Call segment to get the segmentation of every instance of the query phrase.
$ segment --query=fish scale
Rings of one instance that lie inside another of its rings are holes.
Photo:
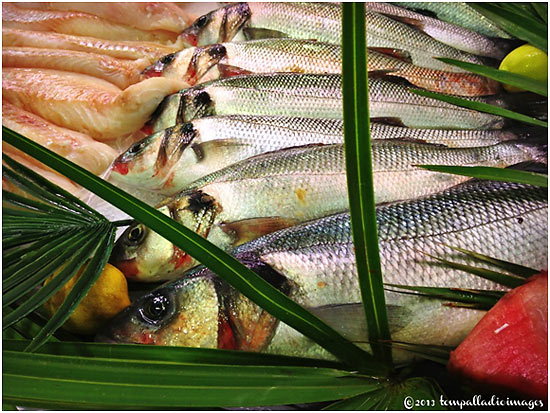
[[[205,176],[189,185],[180,193],[167,199],[157,206],[158,210],[172,217],[185,226],[192,229],[222,249],[229,250],[235,245],[287,226],[346,210],[348,205],[344,144],[332,144],[288,148],[251,157]],[[504,166],[532,159],[538,149],[534,146],[511,142],[504,142],[494,146],[475,148],[454,148],[404,141],[381,140],[372,142],[374,191],[376,204],[414,198],[443,190],[465,181],[467,177],[424,170],[415,166],[419,164]],[[172,244],[150,230],[138,243],[130,239],[133,233],[144,227],[137,222],[127,229],[117,242],[111,261],[135,280],[148,281],[174,278],[196,262],[189,258],[186,268],[174,257]],[[126,262],[132,262],[132,271],[123,270]]]
[[[488,280],[440,265],[424,253],[468,264],[479,265],[470,258],[450,249],[443,244],[464,248],[504,260],[538,269],[546,266],[548,257],[547,222],[548,214],[546,189],[519,184],[488,181],[471,181],[441,193],[405,202],[380,206],[376,209],[382,270],[385,283],[442,287],[500,290],[504,288]],[[325,351],[284,323],[261,323],[254,316],[263,312],[204,267],[199,267],[137,300],[114,319],[98,339],[141,343],[146,336],[149,344],[224,347],[216,333],[218,324],[223,321],[212,308],[242,309],[242,302],[248,303],[244,312],[235,313],[234,323],[249,323],[247,331],[261,331],[268,339],[255,347],[232,347],[295,356],[331,357]],[[366,324],[351,313],[341,313],[342,308],[363,312],[360,300],[349,213],[341,213],[278,231],[238,247],[231,253],[263,276],[276,280],[273,270],[280,276],[289,281],[291,298],[311,311],[352,340],[365,341]],[[460,342],[483,315],[483,311],[446,306],[440,300],[385,290],[392,340],[412,343],[454,346]],[[141,315],[149,303],[164,299],[169,310],[151,323]],[[191,334],[179,334],[185,328],[193,329]],[[180,325],[192,317],[190,326]]]
[[[342,119],[342,93],[341,74],[311,74],[283,73],[281,74],[260,74],[241,76],[212,81],[180,92],[165,99],[152,123],[154,132],[170,126],[204,116],[244,114],[251,115],[272,115]],[[459,107],[442,101],[413,94],[407,87],[381,79],[369,79],[369,105],[371,118],[391,118],[409,127],[425,128],[478,129],[498,129],[504,127],[504,118]],[[506,106],[502,99],[496,98],[467,98],[470,100]]]

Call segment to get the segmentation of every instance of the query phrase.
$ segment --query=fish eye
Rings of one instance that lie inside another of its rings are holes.
[[[201,91],[195,98],[195,104],[198,106],[208,105],[211,101],[209,94],[205,91]]]
[[[221,58],[225,56],[226,54],[226,49],[223,45],[219,44],[216,44],[209,48],[208,53],[211,57],[217,58]]]
[[[131,154],[136,154],[140,152],[144,148],[145,144],[144,142],[140,142],[131,146],[128,151]]]
[[[175,58],[176,53],[171,53],[160,58],[159,61],[161,63],[165,65],[172,63]]]
[[[137,245],[141,243],[143,240],[145,236],[146,232],[143,225],[142,224],[138,224],[138,225],[130,229],[129,230],[127,236],[128,242],[133,245]]]
[[[162,321],[167,319],[167,316],[171,316],[175,311],[173,303],[166,295],[161,292],[157,292],[147,298],[143,304],[139,309],[139,314],[146,323],[152,324],[158,326]]]
[[[204,15],[197,19],[197,20],[195,24],[197,28],[201,29],[202,28],[207,24],[209,20],[209,16],[208,15]]]

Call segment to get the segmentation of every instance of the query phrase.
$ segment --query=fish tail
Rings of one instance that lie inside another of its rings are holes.
[[[496,50],[498,50],[498,56],[494,56],[500,59],[504,58],[506,55],[516,48],[520,46],[526,42],[518,39],[507,39],[495,37],[488,37],[494,45]]]

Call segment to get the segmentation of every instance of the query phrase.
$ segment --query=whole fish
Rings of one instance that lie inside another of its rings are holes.
[[[144,75],[150,77],[160,76],[180,79],[192,85],[199,82],[243,74],[295,72],[300,73],[341,73],[341,49],[339,45],[308,40],[284,39],[267,39],[241,42],[232,42],[185,49],[177,53],[166,56],[144,70]],[[450,72],[419,67],[412,64],[407,52],[393,49],[369,48],[368,71],[378,71],[408,80],[412,84],[433,91],[464,96],[479,96],[496,94],[500,88],[498,82],[474,74]]]
[[[275,116],[228,115],[229,116],[214,116],[196,119],[187,124],[180,124],[158,132],[133,145],[116,159],[112,166],[111,177],[118,183],[133,187],[158,191],[168,194],[172,194],[205,175],[254,155],[287,147],[318,143],[343,143],[343,124],[342,120]],[[371,123],[371,138],[375,140],[384,139],[406,139],[445,145],[449,147],[474,147],[495,145],[500,142],[541,136],[546,140],[546,130],[537,131],[527,128],[515,130],[493,130],[487,131],[465,130],[414,129],[375,123]]]
[[[238,76],[213,81],[187,89],[166,98],[156,111],[150,124],[153,132],[204,116],[244,114],[253,115],[274,115],[342,119],[342,90],[341,75],[284,73],[282,74],[261,74]],[[370,78],[369,83],[369,105],[371,120],[381,120],[402,126],[421,128],[476,129],[499,129],[505,125],[504,118],[489,114],[463,108],[434,99],[420,96],[409,91],[407,87],[382,79]],[[469,98],[469,99],[508,107],[511,101],[504,101],[501,97]],[[513,99],[518,99],[524,104],[520,97],[514,96]]]
[[[119,183],[144,189],[159,190],[165,193],[173,194],[192,182],[210,173],[252,156],[279,149],[316,143],[343,143],[343,124],[341,120],[272,116],[229,115],[200,118],[185,124],[180,124],[158,132],[133,145],[115,160],[112,167],[111,177]]]
[[[547,189],[509,183],[472,181],[435,195],[411,201],[377,207],[377,218],[381,260],[384,282],[393,284],[476,289],[500,289],[494,283],[464,272],[443,266],[427,254],[472,265],[471,259],[451,249],[447,245],[468,249],[503,260],[535,268],[546,268],[548,259],[547,222]],[[300,356],[327,357],[326,352],[288,326],[278,322],[207,269],[199,267],[137,300],[112,320],[109,326],[98,336],[98,340],[147,344],[238,349]],[[272,233],[235,249],[234,256],[274,286],[355,341],[365,341],[365,323],[350,314],[360,298],[348,213],[342,213]],[[386,301],[393,341],[456,346],[483,315],[483,311],[446,306],[442,301],[386,290]]]
[[[231,41],[242,28],[248,39],[269,38],[277,37],[315,40],[341,45],[341,27],[342,13],[340,5],[328,3],[250,3],[231,4],[202,16],[181,34],[180,38],[191,46],[204,45]],[[380,14],[366,11],[367,43],[370,47],[392,48],[408,51],[414,65],[440,70],[457,71],[461,70],[434,59],[434,57],[447,57],[479,64],[483,62],[481,58],[458,50],[439,42],[423,32]]]
[[[365,7],[372,12],[379,13],[415,27],[441,42],[457,49],[471,53],[476,55],[490,57],[496,59],[502,59],[506,54],[519,45],[514,41],[504,39],[490,38],[486,36],[465,28],[411,11],[405,8],[382,2],[368,2]]]
[[[467,3],[461,2],[393,2],[393,4],[412,9],[427,11],[435,14],[438,19],[458,25],[487,36],[502,38],[510,38],[509,34],[497,26],[489,19],[477,11]]]
[[[225,250],[269,232],[301,222],[325,216],[348,209],[345,155],[343,144],[295,147],[262,154],[234,164],[206,176],[192,183],[180,193],[156,206],[159,210]],[[404,141],[383,140],[372,143],[375,203],[384,203],[414,198],[440,191],[465,181],[467,177],[428,171],[414,166],[420,164],[504,166],[538,158],[536,146],[506,142],[493,146],[477,148],[452,148]],[[155,281],[172,279],[197,263],[188,255],[157,234],[136,222],[125,231],[117,242],[110,261],[129,278],[140,281]]]

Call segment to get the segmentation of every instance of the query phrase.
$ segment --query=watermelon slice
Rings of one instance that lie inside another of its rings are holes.
[[[528,282],[506,294],[480,321],[458,348],[452,352],[448,366],[449,370],[490,388],[513,392],[538,399],[548,399],[548,280],[547,271],[543,272],[530,278]]]

